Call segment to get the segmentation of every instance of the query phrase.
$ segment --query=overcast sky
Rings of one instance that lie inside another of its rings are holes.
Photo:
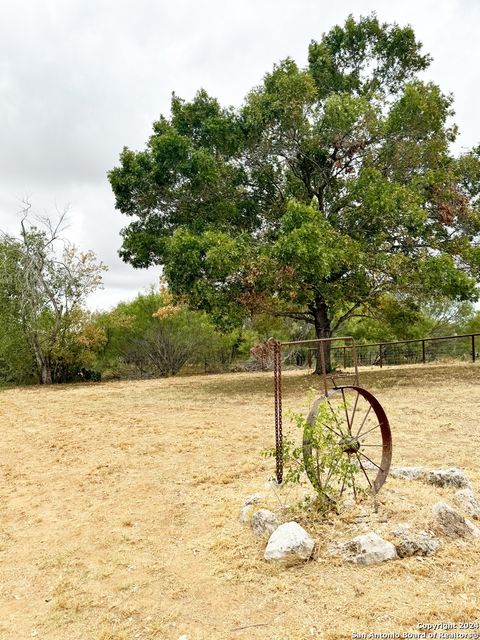
[[[158,279],[159,269],[135,270],[116,256],[121,243],[119,230],[130,221],[115,210],[113,196],[105,173],[115,165],[124,144],[135,150],[143,148],[155,119],[168,113],[171,91],[189,100],[201,86],[225,104],[239,105],[249,89],[256,85],[275,62],[290,55],[300,64],[305,65],[308,44],[352,13],[357,17],[375,10],[382,21],[412,25],[425,50],[435,57],[427,76],[455,96],[455,121],[461,130],[457,150],[480,143],[480,128],[478,115],[480,46],[476,36],[480,22],[480,0],[404,0],[400,2],[352,0],[65,0],[0,0],[0,229],[17,232],[22,199],[28,196],[36,212],[52,214],[69,206],[69,227],[65,234],[82,249],[92,249],[109,268],[104,277],[104,289],[90,297],[91,308],[110,308],[120,300],[130,299]]]

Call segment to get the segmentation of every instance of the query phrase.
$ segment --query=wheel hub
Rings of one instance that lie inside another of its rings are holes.
[[[347,455],[352,455],[358,452],[360,448],[360,443],[359,439],[353,436],[345,436],[340,440],[339,444],[343,451],[343,452],[349,454]]]

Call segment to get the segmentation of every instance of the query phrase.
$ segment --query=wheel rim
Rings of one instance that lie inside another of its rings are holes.
[[[386,480],[391,462],[392,442],[390,427],[386,414],[378,400],[367,390],[357,386],[347,386],[332,390],[327,397],[322,396],[315,402],[308,416],[303,438],[303,458],[308,477],[315,488],[324,490],[328,496],[330,492],[341,495],[350,489],[356,497],[359,490],[376,495]],[[331,417],[322,425],[331,431],[338,446],[336,448],[338,460],[333,460],[331,466],[324,474],[315,467],[314,460],[317,454],[311,440],[311,430],[316,421],[321,405],[325,414]],[[339,481],[331,480],[332,470],[338,468],[342,458],[350,463],[349,468],[356,468],[347,479],[345,477]],[[330,480],[331,486],[326,486]]]

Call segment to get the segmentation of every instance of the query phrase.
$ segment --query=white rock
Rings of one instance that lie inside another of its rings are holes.
[[[422,467],[410,466],[406,466],[402,467],[392,467],[389,472],[392,477],[407,479],[415,479],[419,477],[426,470]]]
[[[190,636],[184,635],[181,636],[177,639],[180,640],[190,640],[189,637]]]
[[[435,519],[435,525],[439,532],[450,538],[457,538],[480,537],[480,529],[471,522],[465,518],[444,502],[438,502],[432,509]]]
[[[281,525],[274,531],[270,537],[265,550],[264,555],[265,560],[276,560],[289,562],[293,561],[308,560],[311,556],[314,546],[314,541],[302,527],[297,523],[292,521]]]
[[[455,494],[454,499],[457,505],[471,516],[474,520],[480,520],[480,505],[477,500],[472,489],[471,488],[459,489]]]
[[[256,535],[266,535],[270,536],[280,525],[280,522],[274,513],[266,509],[260,509],[253,514],[252,521],[252,529]]]
[[[258,503],[262,498],[263,497],[261,493],[254,493],[246,498],[244,502],[244,506],[252,505]]]
[[[240,516],[239,518],[241,523],[246,523],[250,522],[253,511],[253,505],[250,504],[245,506],[241,508],[240,512]]]
[[[465,518],[465,523],[468,528],[470,531],[471,535],[475,538],[480,538],[480,528],[473,524],[469,519]]]
[[[392,530],[392,535],[399,537],[410,533],[412,528],[410,523],[400,523],[398,524],[397,524],[395,529]]]
[[[374,532],[370,532],[359,536],[343,544],[341,548],[341,553],[347,561],[359,564],[368,565],[385,561],[397,558],[397,554],[395,546],[382,538]]]
[[[457,468],[451,468],[430,470],[421,475],[421,479],[430,484],[441,487],[455,487],[459,489],[464,488],[471,488],[470,481],[464,472]]]

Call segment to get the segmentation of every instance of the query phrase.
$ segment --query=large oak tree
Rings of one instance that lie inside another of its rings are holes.
[[[124,148],[118,166],[108,173],[118,209],[133,220],[123,231],[122,258],[138,268],[161,263],[173,294],[212,314],[220,325],[240,323],[247,313],[272,313],[311,322],[318,337],[329,337],[349,318],[389,294],[406,304],[410,299],[444,297],[454,300],[476,300],[480,255],[476,242],[480,227],[478,208],[479,149],[456,159],[449,150],[458,132],[451,122],[452,98],[423,78],[430,61],[410,27],[380,24],[375,15],[357,20],[352,17],[309,45],[308,66],[300,69],[291,58],[278,63],[248,95],[240,108],[225,108],[201,89],[190,103],[173,96],[170,115],[155,122],[145,149],[137,152]]]

